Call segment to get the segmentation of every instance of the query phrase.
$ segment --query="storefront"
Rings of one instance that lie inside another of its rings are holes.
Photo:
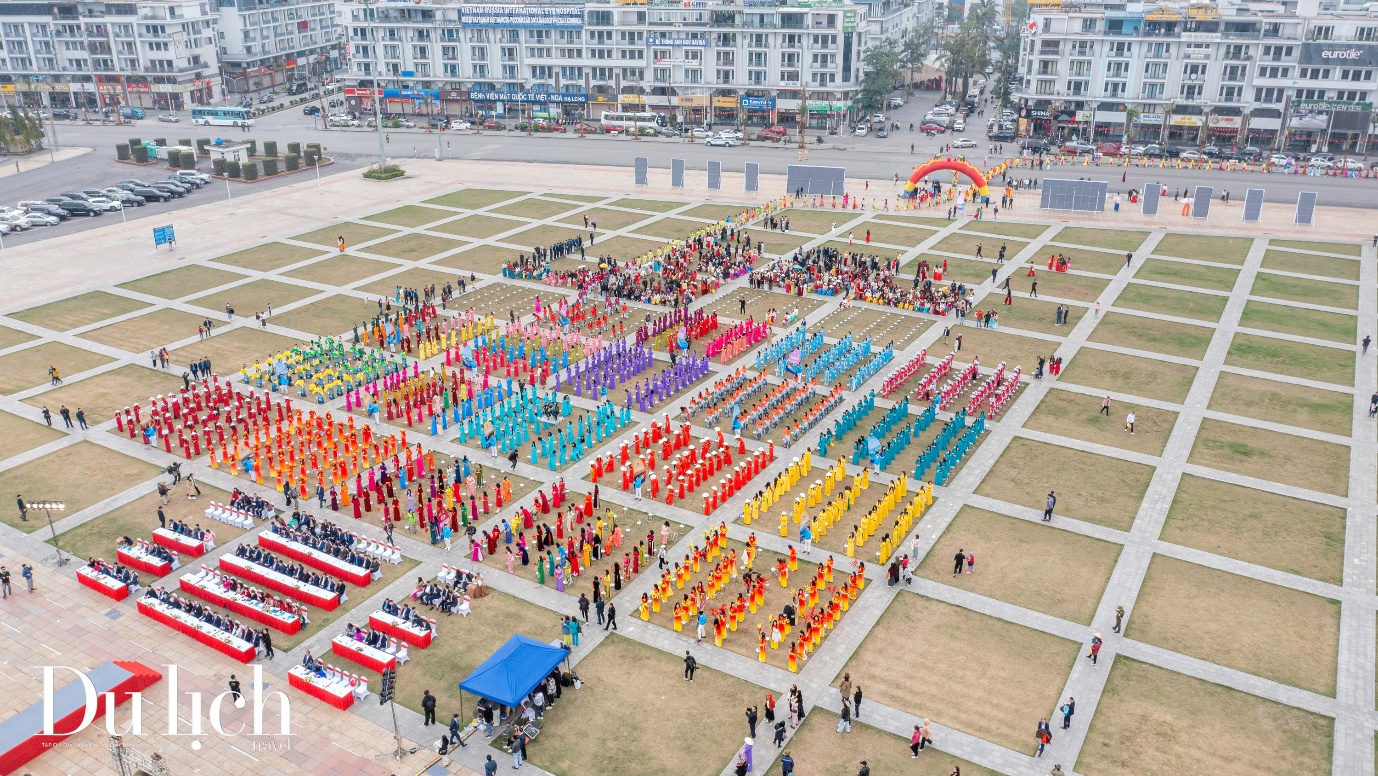
[[[709,99],[707,95],[682,95],[677,98],[681,123],[692,126],[700,126],[705,125],[708,111]]]
[[[711,100],[712,123],[735,126],[741,124],[739,99],[735,96],[713,96]]]
[[[1200,145],[1204,126],[1204,116],[1198,115],[1171,113],[1167,120],[1167,135],[1164,142],[1169,144],[1188,145]]]
[[[740,101],[740,107],[745,116],[745,123],[750,126],[767,127],[775,124],[775,101],[774,97],[754,96],[743,96]]]
[[[1242,115],[1227,115],[1216,112],[1212,112],[1207,119],[1207,135],[1210,143],[1225,148],[1241,148],[1250,144],[1244,140],[1244,120]]]

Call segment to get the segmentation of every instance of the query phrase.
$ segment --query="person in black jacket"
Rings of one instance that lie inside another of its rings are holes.
[[[428,726],[436,722],[435,707],[436,709],[436,698],[427,690],[423,691],[422,705],[424,713],[424,718],[423,725]]]

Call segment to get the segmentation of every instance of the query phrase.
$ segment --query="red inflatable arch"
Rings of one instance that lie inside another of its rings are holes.
[[[919,181],[932,172],[945,170],[954,171],[966,176],[977,186],[981,196],[988,196],[989,192],[987,182],[983,174],[973,165],[968,162],[947,158],[931,160],[916,168],[906,184],[905,191],[907,196],[914,196],[918,185]]]

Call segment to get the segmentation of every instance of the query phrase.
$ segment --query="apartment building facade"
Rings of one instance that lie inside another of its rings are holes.
[[[345,94],[351,111],[371,112],[373,96],[382,96],[385,112],[471,116],[545,116],[594,120],[607,110],[660,113],[667,121],[797,125],[803,102],[807,100],[810,125],[818,127],[842,124],[861,83],[864,50],[875,29],[898,38],[920,5],[911,0],[860,3],[849,0],[592,0],[588,2],[485,5],[448,0],[364,3],[354,0],[343,3],[350,58]],[[879,22],[869,18],[873,8],[883,14]]]
[[[1020,130],[1026,134],[1075,136],[1098,141],[1118,141],[1130,134],[1138,141],[1194,145],[1254,146],[1265,149],[1357,151],[1366,147],[1372,127],[1374,98],[1378,96],[1378,5],[1296,2],[1133,3],[1090,0],[1040,0],[1022,32],[1019,71],[1012,95],[1021,113]]]
[[[344,26],[340,23],[339,4],[334,0],[218,0],[219,20],[218,35],[225,88],[232,93],[255,91],[299,80],[317,83],[344,65]]]
[[[148,0],[141,2],[19,2],[8,0],[0,2],[0,99],[9,104],[43,105],[90,110],[127,106],[177,110],[212,101],[218,94],[217,12],[208,0]]]

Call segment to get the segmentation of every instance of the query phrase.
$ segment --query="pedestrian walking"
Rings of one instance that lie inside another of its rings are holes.
[[[1098,655],[1103,643],[1103,640],[1100,633],[1095,633],[1091,641],[1089,654],[1085,657],[1092,659],[1093,665],[1098,664]]]
[[[0,565],[0,599],[7,599],[11,591],[11,574],[5,566]]]
[[[265,657],[270,660],[274,659],[275,655],[269,630],[265,628],[260,631],[261,641],[265,651]]]
[[[421,703],[424,713],[423,726],[428,726],[436,723],[435,715],[436,699],[428,690],[423,690],[423,697]]]
[[[745,709],[744,713],[747,722],[749,731],[748,736],[754,739],[756,735],[756,728],[759,718],[758,708],[754,706],[750,706]]]
[[[27,563],[23,563],[21,566],[21,577],[25,580],[27,591],[31,593],[34,592],[34,571],[32,566]]]
[[[1045,504],[1045,508],[1042,520],[1050,523],[1057,500],[1056,498],[1055,491],[1050,490],[1046,498]]]
[[[62,405],[59,412],[64,422],[66,428],[74,428],[74,426],[70,410],[64,405]]]
[[[243,699],[241,689],[241,685],[235,674],[231,674],[229,679],[228,686],[229,691],[236,706],[242,705]]]
[[[597,624],[604,624],[605,620],[605,614],[606,604],[605,600],[600,597],[595,602],[596,620]]]
[[[1112,630],[1116,633],[1120,633],[1123,619],[1125,614],[1125,608],[1121,605],[1116,608],[1114,625]]]
[[[607,603],[606,616],[606,621],[604,629],[605,631],[609,629],[614,631],[618,630],[616,622],[616,612],[615,605],[611,602]]]
[[[1102,401],[1100,414],[1104,415],[1108,417],[1110,416],[1111,397],[1107,394]]]
[[[88,429],[88,426],[84,412],[82,408],[78,407],[75,415],[80,429],[84,430]]]
[[[786,734],[786,720],[780,719],[773,724],[774,734],[774,742],[778,749],[782,748]]]
[[[585,623],[587,624],[589,620],[589,614],[590,602],[586,594],[581,593],[578,604],[581,615]]]
[[[963,549],[959,549],[954,556],[953,576],[957,576],[961,574],[966,557],[965,553]]]
[[[688,650],[686,650],[684,661],[684,680],[693,682],[693,676],[697,665],[696,660]]]
[[[22,521],[27,521],[27,505],[21,494],[16,498],[20,519]]]
[[[1132,436],[1135,432],[1134,429],[1136,420],[1136,416],[1135,412],[1131,411],[1126,415],[1125,428]]]
[[[42,408],[41,414],[47,426],[52,427],[52,414],[46,406]]]
[[[860,720],[860,709],[863,698],[863,691],[860,685],[857,685],[852,697],[853,709],[853,718]]]
[[[851,712],[849,700],[844,696],[841,704],[840,713],[840,717],[836,732],[839,733],[851,733]]]
[[[1368,349],[1372,343],[1372,337],[1366,334],[1362,341],[1362,348],[1361,355],[1365,355]]]

